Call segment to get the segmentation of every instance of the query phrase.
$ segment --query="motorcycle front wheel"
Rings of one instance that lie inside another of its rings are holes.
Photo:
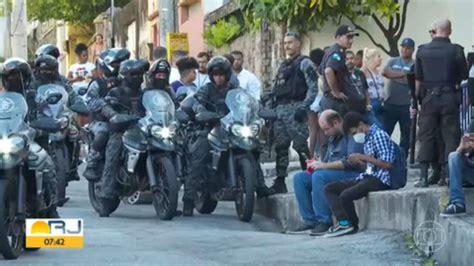
[[[120,203],[120,199],[118,198],[110,199],[106,199],[98,197],[97,195],[100,189],[100,183],[98,182],[88,182],[88,189],[89,199],[92,206],[96,212],[102,215],[108,215],[114,212],[118,207]]]
[[[63,143],[58,143],[52,144],[52,155],[56,166],[57,174],[57,193],[58,201],[61,202],[66,196],[66,191],[69,169],[70,171],[70,162],[69,153],[66,145],[63,141]],[[62,206],[62,204],[58,204],[58,206]]]
[[[147,160],[147,164],[151,163],[152,167],[147,167],[147,169],[153,169],[153,173],[149,173],[149,176],[157,178],[156,179],[157,188],[152,188],[152,201],[157,215],[163,220],[171,220],[175,216],[177,208],[179,187],[174,165],[173,164],[171,159],[167,156],[156,156],[150,155],[152,160]]]
[[[25,238],[25,223],[16,216],[17,210],[16,211],[17,191],[16,178],[7,178],[0,181],[0,251],[5,259],[10,260],[17,259],[23,250]]]
[[[255,187],[256,173],[257,173],[255,161],[251,155],[246,155],[238,160],[236,170],[237,168],[237,185],[238,191],[236,195],[235,201],[235,205],[238,218],[242,221],[247,222],[251,220],[254,211],[255,193]]]

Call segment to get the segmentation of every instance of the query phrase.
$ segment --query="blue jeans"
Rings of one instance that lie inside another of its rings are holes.
[[[384,129],[383,125],[382,116],[382,108],[381,101],[377,99],[371,99],[372,111],[366,113],[366,117],[367,121],[370,125],[375,124],[379,127],[379,128]]]
[[[345,180],[354,179],[358,176],[358,172],[354,172],[339,170],[316,170],[312,175],[308,174],[305,170],[295,175],[294,180],[294,189],[299,208],[300,213],[305,223],[312,225],[317,223],[332,224],[331,213],[330,209],[324,194],[324,189],[326,185],[332,182]]]
[[[462,187],[464,180],[474,185],[474,168],[468,166],[465,160],[462,155],[455,151],[450,153],[448,158],[449,178],[450,203],[455,203],[465,205],[465,200],[464,193]]]
[[[396,124],[399,123],[400,127],[401,134],[400,139],[400,146],[404,151],[406,156],[408,156],[409,145],[410,141],[410,132],[411,122],[410,113],[409,108],[410,110],[410,105],[394,105],[385,103],[384,106],[383,118],[384,128],[391,137],[394,130]]]

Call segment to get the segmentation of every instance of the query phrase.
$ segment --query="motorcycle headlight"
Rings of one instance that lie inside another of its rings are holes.
[[[232,134],[234,134],[236,136],[244,138],[248,138],[257,136],[259,132],[259,128],[258,125],[254,125],[256,124],[248,126],[237,125],[233,125],[231,128]]]
[[[155,125],[153,126],[152,126],[150,131],[152,135],[153,136],[157,138],[168,139],[172,138],[175,134],[175,130],[177,130],[173,127],[162,127]]]
[[[64,116],[65,117],[60,117],[58,120],[58,122],[60,126],[61,130],[62,130],[66,129],[69,125],[69,118]]]
[[[6,154],[6,155],[19,153],[21,151],[25,148],[26,142],[22,137],[16,136],[11,136],[7,138],[1,138],[0,141],[0,154]]]

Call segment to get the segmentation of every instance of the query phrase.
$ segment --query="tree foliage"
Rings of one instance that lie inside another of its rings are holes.
[[[375,45],[386,53],[392,56],[399,56],[398,43],[404,31],[409,0],[240,0],[240,6],[246,16],[249,17],[248,21],[258,22],[261,19],[297,30],[304,32],[311,30],[318,30],[328,22],[339,24],[342,18],[346,18],[352,22],[356,28],[366,34]],[[370,32],[362,26],[361,20],[370,18],[382,32],[387,42],[388,46],[376,40]]]
[[[211,46],[216,48],[220,48],[224,46],[240,35],[242,30],[241,26],[237,21],[236,17],[232,17],[228,20],[222,19],[218,21],[213,25],[212,25],[204,32],[203,36],[207,43]]]
[[[29,20],[38,20],[42,22],[52,19],[61,20],[77,24],[92,24],[94,19],[101,13],[105,11],[110,7],[111,1],[109,0],[91,0],[87,1],[75,0],[31,0],[27,2],[27,14]],[[115,0],[115,6],[122,6],[130,2],[130,0]]]

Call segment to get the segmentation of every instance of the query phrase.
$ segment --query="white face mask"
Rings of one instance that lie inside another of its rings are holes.
[[[361,144],[363,144],[365,141],[366,134],[364,133],[356,133],[358,134],[354,134],[353,137],[355,142]]]

